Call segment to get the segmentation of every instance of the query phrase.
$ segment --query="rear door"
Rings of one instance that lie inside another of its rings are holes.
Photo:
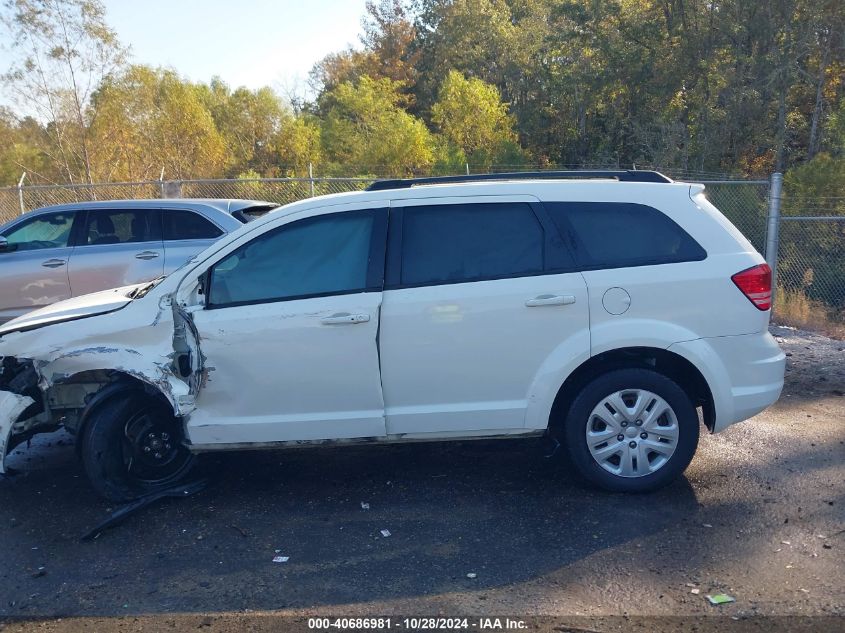
[[[160,209],[134,209],[130,208],[106,209],[88,209],[69,267],[70,285],[73,297],[101,290],[148,281],[163,275],[164,267],[164,250],[161,235]]]
[[[8,241],[8,248],[0,254],[0,323],[21,315],[29,311],[70,297],[70,288],[68,276],[68,264],[72,250],[71,239],[73,224],[77,214],[72,211],[62,211],[31,216],[4,230],[2,234]]]
[[[162,209],[162,218],[163,236],[165,253],[164,262],[164,274],[168,274],[183,264],[194,255],[203,250],[225,233],[222,229],[200,213],[191,210],[175,209]]]
[[[586,358],[589,352],[588,303],[585,282],[537,200],[526,196],[491,197],[488,202],[463,198],[393,201],[388,248],[388,266],[382,310],[381,341],[382,375],[388,434],[470,433],[487,434],[524,427],[531,393],[545,360],[564,344],[571,354]]]

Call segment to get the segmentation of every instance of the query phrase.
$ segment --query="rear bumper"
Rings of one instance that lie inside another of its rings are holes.
[[[709,385],[714,403],[715,417],[714,432],[718,432],[735,423],[751,418],[776,402],[780,395],[784,384],[785,356],[772,336],[767,331],[756,334],[706,338],[674,344],[668,349],[688,359],[699,369]]]

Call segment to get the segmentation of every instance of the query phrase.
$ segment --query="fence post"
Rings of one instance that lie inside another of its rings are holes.
[[[164,181],[162,184],[162,198],[182,198],[182,181]]]
[[[22,216],[26,212],[25,207],[23,193],[23,184],[26,176],[26,172],[24,171],[19,181],[18,186],[18,191],[20,210]]]
[[[310,161],[308,165],[308,170],[310,189],[310,196],[313,197],[315,196],[315,192],[313,174],[313,167]]]
[[[769,195],[769,203],[768,218],[766,238],[766,247],[765,258],[772,271],[772,299],[774,304],[774,298],[777,286],[777,265],[779,238],[780,218],[781,196],[783,177],[782,173],[776,172],[771,175]]]

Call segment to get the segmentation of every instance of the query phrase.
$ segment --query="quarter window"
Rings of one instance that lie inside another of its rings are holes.
[[[39,215],[27,221],[4,233],[11,250],[35,250],[51,248],[61,248],[67,246],[71,232],[74,216],[73,212],[64,212]]]
[[[160,218],[160,210],[132,209],[121,209],[115,210],[96,209],[88,211],[83,236],[83,244],[92,245],[101,245],[157,241],[161,239]]]
[[[501,278],[542,273],[544,232],[529,204],[520,203],[480,203],[466,204],[407,207],[403,209],[402,230],[401,285],[424,285]]]
[[[283,300],[363,291],[367,289],[371,245],[375,215],[372,211],[352,211],[315,217],[293,222],[255,238],[216,264],[211,271],[208,305],[214,307]]]
[[[194,240],[215,239],[224,233],[206,218],[194,212],[183,210],[177,210],[163,209],[163,233],[165,241],[184,240]]]
[[[561,232],[570,236],[578,264],[583,268],[602,269],[704,260],[707,253],[696,241],[668,216],[656,209],[645,205],[628,203],[583,202],[547,202],[543,204]]]

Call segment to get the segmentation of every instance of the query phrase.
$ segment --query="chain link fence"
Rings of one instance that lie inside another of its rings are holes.
[[[746,235],[759,252],[766,253],[768,219],[772,209],[781,216],[775,224],[774,248],[777,252],[777,287],[774,317],[778,322],[822,331],[837,336],[845,337],[845,198],[812,199],[790,196],[788,191],[777,197],[774,207],[770,207],[770,185],[768,180],[712,180],[691,177],[705,174],[681,174],[665,170],[674,176],[705,184],[707,198]],[[263,200],[280,204],[320,195],[362,190],[372,182],[372,178],[331,178],[237,179],[204,179],[177,181],[158,181],[85,185],[29,185],[0,188],[0,223],[13,219],[24,211],[55,204],[96,200],[174,198],[234,198]],[[767,256],[767,260],[774,262],[774,256]]]
[[[783,197],[779,222],[779,244],[777,250],[777,290],[775,310],[778,321],[786,324],[820,331],[839,338],[845,338],[845,197],[811,198],[787,193]]]

